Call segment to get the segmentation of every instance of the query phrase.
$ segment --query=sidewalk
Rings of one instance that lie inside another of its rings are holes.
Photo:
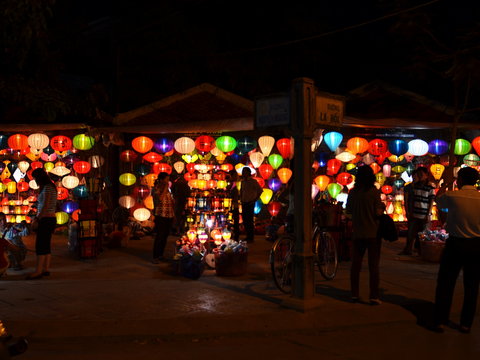
[[[182,356],[173,353],[174,358],[187,358],[188,353],[182,344],[188,343],[192,353],[203,346],[207,352],[212,339],[224,339],[215,347],[219,349],[241,339],[243,351],[251,350],[254,359],[264,347],[273,346],[286,357],[290,349],[296,355],[300,350],[315,353],[318,346],[333,352],[321,357],[331,359],[369,359],[387,356],[391,359],[402,359],[406,353],[410,359],[461,355],[466,359],[476,358],[480,353],[480,324],[468,336],[448,328],[445,334],[435,334],[420,326],[431,313],[438,264],[427,263],[416,257],[400,257],[396,255],[402,249],[404,238],[392,244],[384,242],[381,264],[381,286],[384,292],[382,305],[353,304],[349,300],[349,262],[341,262],[337,277],[332,281],[324,281],[316,271],[316,285],[315,308],[304,313],[282,307],[281,303],[288,298],[276,289],[271,278],[268,261],[270,243],[259,237],[250,245],[248,274],[238,277],[217,277],[214,270],[207,270],[198,281],[170,275],[167,263],[156,265],[150,263],[152,239],[131,240],[127,248],[107,249],[95,260],[79,260],[67,251],[67,238],[55,235],[51,276],[38,280],[24,280],[25,273],[33,270],[34,254],[28,253],[26,264],[29,268],[21,272],[9,271],[7,277],[0,280],[0,312],[3,320],[13,335],[28,335],[31,345],[24,359],[80,359],[70,353],[82,344],[90,349],[90,359],[108,359],[107,354],[116,354],[116,359],[126,358],[130,344],[137,352],[139,344],[144,352],[161,344],[164,352],[182,347]],[[452,315],[452,321],[458,321],[462,286],[459,280]],[[366,297],[368,289],[368,274],[365,264],[361,279],[362,294]],[[170,236],[166,256],[172,256],[174,238]],[[284,339],[285,354],[278,345],[278,339]],[[57,354],[54,349],[59,347],[65,349],[65,353]],[[33,239],[29,238],[26,242],[31,249]],[[372,356],[373,348],[379,357]]]

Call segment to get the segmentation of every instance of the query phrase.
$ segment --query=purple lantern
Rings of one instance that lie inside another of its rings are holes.
[[[62,204],[62,210],[67,213],[70,214],[74,212],[75,210],[79,209],[79,205],[77,202],[73,201],[67,201]]]
[[[280,180],[277,178],[272,178],[268,180],[268,185],[271,190],[275,192],[279,190],[282,184]]]
[[[436,155],[440,155],[444,154],[448,151],[449,147],[448,143],[444,140],[436,139],[437,140],[432,140],[428,145],[429,151],[428,149],[429,153]]]
[[[408,143],[402,140],[398,139],[391,141],[388,144],[388,148],[391,154],[398,156],[400,156],[408,152]]]
[[[166,153],[170,151],[174,148],[174,142],[171,140],[167,138],[160,138],[156,140],[154,144],[154,148],[159,152],[162,153]]]

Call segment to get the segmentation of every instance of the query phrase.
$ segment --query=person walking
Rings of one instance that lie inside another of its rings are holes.
[[[240,237],[239,218],[239,192],[237,187],[238,175],[237,170],[233,169],[228,172],[228,193],[231,200],[231,209],[233,225],[233,234],[232,239],[238,242]]]
[[[154,213],[155,217],[154,221],[155,225],[155,234],[153,250],[153,258],[152,263],[157,264],[162,260],[164,260],[164,251],[174,220],[174,200],[169,188],[169,174],[165,172],[161,172],[156,180],[153,192],[154,206]]]
[[[424,229],[428,222],[435,196],[434,188],[430,185],[428,180],[429,176],[428,171],[425,167],[418,167],[412,175],[414,180],[412,184],[407,186],[405,192],[406,213],[408,222],[408,227],[406,243],[404,248],[398,255],[412,255],[414,247],[420,252],[418,233]]]
[[[263,191],[262,187],[259,184],[256,180],[251,177],[251,169],[246,166],[242,170],[242,177],[240,191],[240,199],[242,207],[242,215],[243,223],[245,228],[246,236],[245,241],[250,242],[254,242],[254,211],[255,203],[260,197]]]
[[[381,239],[378,235],[379,221],[379,216],[384,212],[385,207],[380,198],[380,193],[374,185],[375,180],[375,176],[370,166],[360,166],[356,176],[355,184],[348,197],[346,207],[347,214],[351,214],[353,231],[353,252],[351,269],[350,273],[351,283],[351,293],[352,301],[357,302],[360,300],[359,280],[364,253],[368,250],[369,281],[370,295],[369,297],[371,305],[380,305],[379,283],[380,279],[379,270],[379,266],[381,247]]]
[[[37,213],[32,225],[32,229],[37,229],[36,233],[35,250],[37,259],[35,271],[26,277],[27,280],[39,279],[50,275],[51,255],[51,240],[56,224],[56,220],[57,190],[55,185],[47,173],[43,168],[38,168],[32,171],[32,176],[39,187],[38,203],[37,208]]]
[[[480,280],[480,218],[478,214],[480,207],[480,192],[474,187],[480,177],[478,171],[470,167],[459,169],[457,181],[458,191],[445,191],[450,182],[444,182],[437,194],[437,208],[447,211],[445,228],[449,234],[441,260],[437,277],[437,283],[435,295],[435,305],[433,331],[442,332],[448,323],[455,285],[461,269],[463,272],[463,280],[464,296],[460,319],[459,331],[463,333],[469,333],[473,322],[476,309]]]

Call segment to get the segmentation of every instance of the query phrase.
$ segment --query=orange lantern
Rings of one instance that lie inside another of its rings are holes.
[[[57,200],[66,200],[64,199],[68,198],[69,192],[65,187],[59,186],[57,188]]]
[[[315,184],[316,184],[320,191],[325,191],[326,188],[330,182],[330,178],[328,176],[324,175],[318,175],[314,180]]]
[[[20,134],[14,134],[8,138],[8,145],[11,149],[16,150],[22,150],[26,148],[28,148],[28,138],[26,135]]]
[[[153,140],[148,137],[144,136],[139,136],[132,140],[132,146],[134,150],[140,153],[146,153],[151,150],[154,144]]]
[[[191,180],[196,179],[196,175],[193,173],[188,173],[188,172],[184,174],[184,178],[188,183]]]
[[[440,180],[444,171],[445,167],[442,165],[437,163],[430,166],[430,171],[433,176],[435,179],[436,180]]]
[[[89,162],[85,161],[77,161],[73,166],[73,167],[76,172],[80,174],[84,174],[88,173],[91,169],[91,166]]]
[[[157,179],[158,175],[153,173],[152,173],[144,176],[144,181],[149,187],[153,187],[156,179]]]
[[[292,175],[292,170],[291,170],[288,168],[282,168],[277,171],[277,173],[278,177],[283,184],[289,183],[288,182]]]
[[[288,138],[282,138],[277,141],[276,144],[278,150],[283,159],[285,159],[289,158],[291,151],[291,140]]]
[[[370,166],[372,169],[374,173],[375,174],[379,172],[382,168],[375,162],[371,164],[370,165]]]
[[[70,138],[66,136],[62,135],[58,135],[51,138],[50,142],[50,146],[56,151],[62,152],[70,150],[72,147],[72,142]]]
[[[367,140],[363,138],[359,137],[353,137],[347,141],[347,149],[354,154],[362,153],[366,152],[369,148],[369,144]]]
[[[153,196],[149,195],[142,201],[147,209],[151,210],[155,209],[154,208]]]
[[[162,155],[159,154],[155,152],[150,152],[146,154],[143,157],[144,160],[151,163],[155,163],[159,161],[163,158]]]
[[[152,168],[153,173],[158,174],[162,172],[164,172],[168,174],[171,174],[172,172],[172,168],[169,164],[165,163],[155,163]],[[189,163],[187,166],[187,168],[189,164],[190,165]]]
[[[265,180],[263,178],[259,177],[253,177],[253,179],[255,179],[257,181],[261,188],[263,188],[265,184]]]
[[[342,163],[340,160],[336,159],[331,159],[327,161],[327,173],[328,175],[332,175],[337,174],[340,169],[342,165]]]

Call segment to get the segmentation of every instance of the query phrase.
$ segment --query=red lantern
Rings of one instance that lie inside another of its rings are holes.
[[[62,135],[58,135],[51,138],[50,142],[50,146],[55,150],[61,152],[67,151],[71,149],[72,147],[72,142],[70,138],[66,136]]]
[[[388,151],[388,144],[385,140],[379,139],[374,139],[369,142],[368,152],[376,156],[384,154]]]
[[[348,185],[348,184],[352,183],[353,179],[353,177],[350,173],[344,172],[340,173],[339,173],[336,178],[337,182],[338,183],[344,186]]]
[[[283,159],[288,159],[291,153],[291,140],[288,138],[282,138],[277,141],[276,144],[278,150]]]
[[[34,170],[38,168],[42,168],[43,167],[43,163],[39,161],[36,161],[32,162],[30,166],[32,170]]]
[[[64,199],[68,198],[69,193],[68,189],[67,189],[63,187],[59,186],[58,188],[57,186],[57,200],[66,200]]]
[[[78,209],[74,211],[71,215],[71,216],[74,221],[78,221],[79,219],[80,209]]]
[[[18,183],[17,186],[18,191],[21,192],[27,191],[29,188],[29,184],[27,183],[28,182],[22,181]]]
[[[159,161],[163,158],[162,155],[159,154],[155,152],[150,152],[146,154],[143,157],[144,160],[151,163],[155,163]]]
[[[148,186],[141,185],[134,187],[134,188],[132,193],[134,197],[140,197],[141,199],[145,199],[150,193],[150,188],[149,190]]]
[[[387,159],[390,155],[391,157],[391,153],[388,151],[384,153],[377,156],[376,157],[376,161],[379,165],[383,165],[382,164],[386,158]]]
[[[327,175],[333,175],[337,174],[340,169],[342,165],[342,163],[340,160],[336,159],[331,159],[327,161]]]
[[[225,172],[221,171],[218,172],[214,174],[214,179],[219,180],[225,180],[226,178],[226,176]]]
[[[217,182],[216,180],[210,179],[212,180],[208,180],[206,185],[207,189],[212,189],[216,188]]]
[[[258,169],[261,176],[264,180],[266,180],[272,175],[273,171],[273,167],[269,164],[262,164]]]
[[[479,136],[475,138],[474,138],[472,142],[473,143],[471,143],[478,155],[480,155],[480,136]]]
[[[89,162],[85,161],[77,161],[73,166],[73,167],[76,172],[80,174],[84,174],[88,173],[91,169],[91,166]]]
[[[347,149],[354,154],[362,153],[366,152],[369,148],[369,144],[367,140],[363,138],[359,137],[355,137],[350,139],[347,141]]]
[[[188,163],[186,166],[187,172],[190,173],[194,173],[195,169],[195,164],[193,163]]]
[[[28,138],[26,135],[20,134],[14,134],[8,138],[8,145],[11,149],[16,150],[21,150],[27,148],[28,148]]]
[[[381,191],[385,194],[389,194],[392,193],[393,189],[392,186],[388,185],[385,185],[381,187]]]
[[[204,136],[199,136],[195,141],[195,148],[201,152],[206,153],[213,149],[215,146],[215,140],[213,137],[206,135],[202,135]]]
[[[120,155],[120,160],[124,162],[134,162],[138,156],[133,150],[124,150]]]
[[[279,202],[273,201],[268,204],[268,210],[272,217],[275,217],[280,212],[281,208],[281,203]]]
[[[253,177],[253,179],[254,179],[259,183],[260,187],[262,187],[263,188],[265,184],[265,182],[263,178],[259,177]]]
[[[222,164],[220,167],[221,170],[227,172],[234,169],[233,165],[228,163],[226,164]]]
[[[172,168],[169,164],[165,163],[155,163],[152,168],[153,173],[156,174],[160,174],[158,173],[164,172],[168,174],[171,174],[172,172]]]
[[[188,172],[184,174],[184,178],[188,183],[191,180],[196,179],[196,175],[194,173],[190,173]]]
[[[153,140],[148,137],[144,136],[139,136],[132,140],[132,146],[134,150],[140,153],[145,153],[151,150],[154,144]]]

